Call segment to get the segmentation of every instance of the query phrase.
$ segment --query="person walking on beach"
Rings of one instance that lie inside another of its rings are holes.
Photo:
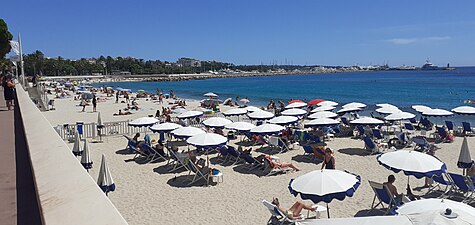
[[[116,99],[115,103],[118,103],[119,97],[119,91],[117,91],[116,94]]]
[[[7,74],[3,79],[2,85],[4,90],[4,98],[6,102],[7,109],[10,110],[12,109],[14,97],[15,88],[15,84],[13,80],[13,76],[7,72]]]
[[[96,112],[97,102],[97,100],[96,95],[93,95],[92,103],[93,105],[93,112]]]

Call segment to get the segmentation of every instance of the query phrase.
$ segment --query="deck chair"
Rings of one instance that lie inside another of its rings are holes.
[[[463,176],[458,174],[450,173],[449,172],[450,177],[453,181],[453,185],[454,184],[456,188],[453,193],[457,193],[461,194],[462,198],[462,202],[469,204],[474,201],[475,188],[473,183],[469,177]],[[455,195],[451,195],[451,197],[456,197]]]
[[[449,131],[454,131],[454,123],[451,121],[445,121],[446,126]]]
[[[368,137],[365,137],[363,138],[365,145],[364,149],[370,151],[371,154],[378,153],[382,152],[382,150],[372,139]]]
[[[429,144],[425,137],[421,136],[417,136],[412,138],[412,141],[415,143],[414,148],[415,151],[424,152],[428,151],[429,149],[436,148],[436,146],[432,144]]]
[[[275,149],[280,153],[284,152],[289,151],[289,149],[287,145],[285,144],[283,140],[276,136],[271,136],[268,141],[268,145],[274,149]]]
[[[385,206],[383,205],[386,204],[386,210],[384,215],[385,215],[391,212],[391,210],[395,208],[395,207],[399,207],[400,205],[394,198],[386,186],[383,185],[383,184],[372,181],[368,181],[372,189],[375,194],[371,207],[371,209],[367,212],[368,214],[373,210],[378,208],[375,208],[381,205],[382,209],[378,209],[384,211]],[[376,202],[376,199],[378,199],[378,202]]]
[[[384,141],[386,139],[382,133],[380,129],[370,129],[372,130],[373,138],[378,140],[382,140]]]
[[[472,135],[474,133],[471,127],[471,124],[468,122],[462,122],[463,134],[468,135]]]
[[[233,161],[232,165],[238,164],[236,163],[240,162],[241,158],[240,157],[241,153],[238,151],[232,146],[226,146],[229,157],[230,155],[229,160],[233,160],[231,159],[234,158],[234,163]]]
[[[405,132],[400,132],[396,131],[395,134],[396,138],[391,139],[390,142],[391,146],[394,146],[396,149],[400,149],[405,148],[411,145],[412,141],[413,140],[410,140]]]
[[[268,221],[267,224],[274,224],[273,221],[275,221],[279,224],[281,225],[286,223],[291,224],[296,224],[296,222],[303,220],[303,215],[301,215],[301,220],[293,220],[288,217],[287,213],[281,212],[278,207],[271,203],[266,200],[263,200],[262,202],[267,209],[268,209],[271,214],[271,216]]]
[[[448,134],[446,130],[442,127],[436,127],[436,140],[441,142],[445,142],[449,139],[446,138],[448,138]]]
[[[192,172],[194,175],[195,176],[192,178],[190,183],[187,184],[189,185],[193,184],[201,180],[205,180],[208,186],[209,182],[209,178],[210,179],[209,173],[204,173],[199,169],[195,163],[194,163],[189,159],[187,159],[186,162],[187,167],[189,172],[189,176]]]
[[[217,159],[218,163],[220,160],[222,164],[223,163],[227,162],[227,161],[230,157],[230,155],[226,146],[223,146],[218,148],[218,154]]]
[[[148,163],[153,162],[159,159],[164,159],[162,160],[167,161],[167,159],[156,151],[156,149],[151,146],[147,144],[143,144],[145,145],[142,145],[142,148],[147,155],[148,153],[147,161],[148,159]]]
[[[169,172],[173,172],[179,169],[184,168],[188,170],[185,160],[189,158],[187,157],[179,157],[176,151],[172,150],[169,151],[170,156],[170,160],[166,163],[173,166]]]
[[[404,123],[404,127],[406,131],[406,132],[410,133],[414,133],[416,129],[414,127],[412,123]]]
[[[356,126],[357,133],[358,131],[357,135],[354,136],[357,138],[363,139],[365,136],[365,130],[363,126],[359,125]]]
[[[439,176],[437,175],[433,175],[431,178],[433,181],[435,185],[428,189],[427,194],[428,194],[433,191],[437,191],[435,190],[436,188],[439,190],[436,190],[443,193],[437,198],[444,198],[450,195],[451,192],[453,188],[453,181],[452,181],[450,176],[445,173],[443,173]]]
[[[347,118],[346,117],[342,117],[340,118],[342,123],[347,126],[350,126],[350,124]]]
[[[320,159],[315,155],[313,147],[309,145],[303,145],[304,152],[304,156],[306,156],[311,159],[314,160],[323,161],[323,159]],[[323,156],[324,156],[324,152],[319,148],[317,148],[316,151]]]
[[[264,157],[264,174],[267,174],[264,176],[269,176],[280,173],[286,173],[291,170],[293,169],[289,168],[283,168],[279,166],[275,163],[271,162],[267,157]]]
[[[409,120],[411,124],[417,124],[418,123],[416,119],[414,118],[413,118],[409,119]]]
[[[262,166],[262,163],[256,160],[252,155],[248,154],[240,154],[239,158],[240,157],[248,166],[248,171],[250,171],[254,169]]]

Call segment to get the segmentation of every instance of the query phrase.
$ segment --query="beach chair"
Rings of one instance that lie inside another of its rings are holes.
[[[462,122],[462,126],[463,130],[462,130],[464,135],[469,135],[471,136],[474,132],[471,127],[471,124],[468,122]]]
[[[346,117],[342,117],[340,118],[342,123],[347,126],[351,126],[347,118]]]
[[[400,149],[405,148],[411,145],[412,141],[410,140],[405,132],[395,132],[395,134],[396,138],[391,140],[390,143],[390,145],[394,146],[396,149]]]
[[[234,158],[234,163],[233,161],[232,165],[238,164],[236,163],[240,162],[241,158],[240,157],[241,153],[238,151],[232,146],[226,146],[228,154],[231,157],[228,159],[232,160],[230,159]]]
[[[167,161],[167,159],[156,151],[153,147],[147,144],[143,144],[142,147],[142,148],[147,155],[148,155],[147,157],[148,163],[153,162],[159,159],[164,159],[162,160]]]
[[[429,143],[425,137],[421,136],[416,136],[411,139],[414,144],[415,142],[414,149],[415,151],[424,152],[425,152],[430,149],[435,148],[436,148],[436,146],[432,144],[429,144]]]
[[[448,137],[448,133],[447,132],[444,128],[445,127],[436,127],[436,133],[434,133],[435,139],[436,137],[436,142],[446,142]]]
[[[226,146],[223,146],[218,148],[218,154],[217,158],[218,164],[220,160],[221,162],[222,163],[228,162],[227,161],[230,156],[229,152],[228,151]]]
[[[415,118],[411,118],[410,120],[409,118],[409,122],[412,124],[418,124],[417,120]]]
[[[288,146],[285,144],[283,140],[276,136],[273,136],[269,138],[268,145],[274,149],[276,149],[278,152],[279,153],[285,152],[289,150]]]
[[[290,168],[283,168],[279,166],[275,163],[274,163],[269,159],[266,157],[264,157],[264,172],[265,176],[269,176],[280,173],[286,173],[292,169]]]
[[[306,156],[311,159],[314,160],[323,161],[323,157],[322,159],[320,159],[315,155],[314,148],[312,146],[308,145],[303,145],[304,152],[304,156]],[[317,148],[316,151],[323,156],[324,156],[324,152],[319,148]]]
[[[461,195],[462,201],[463,202],[469,204],[474,201],[475,188],[472,180],[468,177],[457,174],[451,173],[449,173],[451,179],[456,188],[452,191],[455,193],[450,196],[452,197],[456,197],[458,196],[453,195],[457,193]]]
[[[208,173],[204,173],[199,169],[195,163],[194,163],[189,159],[187,159],[186,162],[187,168],[189,172],[189,176],[192,172],[194,175],[194,177],[192,178],[190,183],[187,184],[190,185],[202,180],[206,181],[207,185],[209,184],[209,178],[210,180],[209,171]]]
[[[267,224],[274,224],[276,223],[281,225],[284,224],[296,224],[296,222],[301,221],[305,218],[304,217],[301,213],[300,217],[303,219],[297,220],[293,220],[289,218],[287,213],[280,211],[280,209],[276,206],[270,202],[263,200],[262,202],[263,204],[268,210],[271,214],[271,216],[268,221]]]
[[[372,189],[375,194],[372,203],[370,210],[366,213],[368,214],[373,210],[377,209],[378,205],[382,207],[383,208],[378,210],[384,211],[385,215],[389,213],[395,208],[400,206],[400,204],[395,200],[393,196],[385,185],[372,181],[368,181]],[[378,202],[376,202],[376,199],[378,199]],[[385,207],[384,204],[388,205]],[[386,208],[385,212],[384,209],[385,208]]]
[[[444,198],[450,195],[451,192],[453,188],[453,181],[452,181],[450,176],[445,173],[443,173],[439,176],[437,175],[433,175],[431,178],[433,181],[435,185],[434,185],[427,191],[427,195],[428,194],[433,191],[435,191],[436,187],[438,189],[437,191],[443,193],[437,198]],[[444,188],[441,187],[444,186]]]
[[[189,157],[184,157],[178,156],[177,152],[173,150],[169,150],[170,158],[168,162],[166,163],[172,166],[171,170],[168,172],[173,172],[179,169],[184,168],[187,170],[189,170],[185,162],[188,158]],[[171,161],[172,160],[174,161]]]
[[[379,153],[381,153],[383,151],[372,139],[368,137],[365,137],[363,138],[365,145],[364,149],[370,151],[370,154]]]
[[[354,136],[357,138],[363,139],[365,136],[365,130],[363,126],[359,125],[356,126],[357,134]]]
[[[445,121],[446,126],[449,131],[454,131],[454,123],[451,121]]]
[[[413,124],[409,123],[404,123],[404,125],[405,131],[411,134],[415,132],[416,129],[414,128]]]
[[[248,171],[250,171],[256,168],[263,166],[261,162],[257,161],[252,155],[248,154],[240,154],[240,158],[249,166]]]

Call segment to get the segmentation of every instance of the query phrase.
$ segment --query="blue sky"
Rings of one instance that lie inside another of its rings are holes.
[[[278,63],[338,65],[363,65],[388,63],[392,65],[421,65],[428,57],[436,65],[475,65],[475,0],[446,1],[442,0],[355,1],[321,0],[280,1],[276,0],[260,1],[225,1],[221,0],[191,1],[176,0],[172,1],[108,1],[29,1],[4,1],[0,10],[0,18],[5,19],[15,37],[20,31],[25,54],[38,49],[50,57],[61,56],[67,58],[95,57],[101,55],[122,56],[173,61],[181,57],[191,57],[204,60],[216,60],[244,64],[262,64]],[[20,14],[15,12],[14,8],[19,8]]]

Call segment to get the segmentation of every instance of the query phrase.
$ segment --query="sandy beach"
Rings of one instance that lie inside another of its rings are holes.
[[[90,174],[93,179],[97,179],[101,155],[106,155],[111,172],[117,187],[116,191],[109,194],[110,199],[127,221],[132,224],[265,224],[271,215],[260,201],[265,199],[271,201],[273,197],[278,197],[282,205],[288,209],[297,199],[289,193],[288,186],[290,180],[313,170],[321,169],[321,164],[310,161],[303,156],[303,148],[297,145],[293,150],[277,155],[281,162],[293,162],[302,171],[266,177],[254,172],[248,172],[243,165],[216,164],[216,154],[210,155],[212,166],[223,172],[223,182],[209,187],[200,185],[186,186],[182,182],[185,178],[189,178],[187,171],[181,170],[175,173],[170,173],[165,161],[144,164],[141,160],[132,161],[133,154],[125,154],[124,148],[128,141],[122,135],[103,137],[104,143],[90,143],[92,157],[94,164]],[[329,205],[332,217],[352,217],[365,214],[371,205],[374,194],[367,181],[386,182],[387,175],[395,174],[377,163],[376,155],[369,155],[363,150],[364,144],[362,140],[347,138],[337,138],[326,143],[335,151],[336,169],[347,170],[362,176],[362,183],[355,195],[342,201],[334,200]],[[97,113],[92,112],[92,106],[88,106],[85,112],[81,112],[82,107],[78,106],[79,102],[69,98],[55,100],[55,110],[44,112],[44,116],[49,120],[52,126],[71,124],[80,121],[87,123],[97,121]],[[169,106],[167,101],[162,105],[156,102],[144,99],[137,100],[141,109],[128,116],[112,116],[127,105],[123,103],[115,103],[115,97],[109,97],[103,101],[99,101],[97,109],[101,114],[103,122],[128,120],[155,114],[156,110]],[[449,172],[463,173],[456,165],[463,138],[456,137],[454,143],[440,143],[436,156],[446,164]],[[411,177],[410,182],[415,194],[424,194],[428,189],[417,190],[424,184],[424,180]],[[405,191],[407,177],[402,173],[397,173],[395,183],[400,193]],[[198,101],[187,101],[187,110],[200,109]],[[468,140],[474,156],[475,138],[469,137]],[[257,149],[254,156],[261,152],[268,152],[264,149]],[[229,107],[220,106],[222,112]],[[235,145],[236,140],[232,140],[229,145]],[[157,138],[157,134],[152,134],[152,138]],[[103,100],[105,96],[97,95]],[[184,146],[179,150],[188,148]]]

